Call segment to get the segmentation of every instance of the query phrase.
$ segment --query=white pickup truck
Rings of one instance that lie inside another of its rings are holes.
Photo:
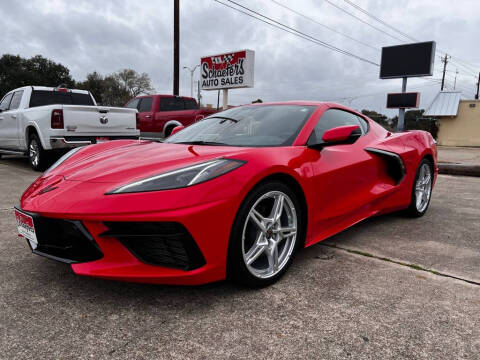
[[[27,86],[10,91],[0,101],[0,154],[15,154],[22,153],[28,155],[32,168],[39,171],[45,169],[55,152],[65,152],[65,149],[116,139],[138,139],[140,134],[137,128],[137,109],[98,106],[89,91],[35,86]]]

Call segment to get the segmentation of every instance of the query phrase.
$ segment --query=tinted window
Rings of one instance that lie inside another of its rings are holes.
[[[315,106],[282,105],[265,105],[263,106],[243,106],[227,110],[213,115],[188,127],[167,139],[166,142],[173,143],[211,142],[232,146],[249,146],[253,147],[270,146],[290,146],[296,138],[307,120],[316,108]]]
[[[184,108],[184,104],[183,99],[174,97],[162,97],[160,101],[160,111],[176,111],[183,110]]]
[[[309,144],[314,144],[321,143],[323,135],[327,130],[337,127],[341,126],[354,125],[359,125],[362,131],[362,135],[364,133],[362,125],[358,116],[348,112],[336,109],[328,109],[322,116],[319,120],[312,133],[308,141]]]
[[[364,134],[368,132],[368,122],[363,118],[359,116],[357,116],[359,120],[362,131],[362,134]]]
[[[93,101],[90,94],[77,93],[67,92],[60,92],[52,90],[34,90],[32,93],[29,106],[33,107],[58,104],[61,105],[63,104],[68,105],[94,105]]]
[[[11,110],[18,109],[23,94],[23,90],[21,91],[19,91],[15,92],[13,96],[9,107]]]
[[[191,99],[184,99],[184,108],[187,110],[198,109],[198,106],[195,100]]]
[[[138,109],[137,108],[138,104],[140,100],[141,99],[135,99],[131,101],[125,106],[128,108]]]
[[[73,91],[71,94],[70,92],[72,99],[72,104],[75,105],[83,105],[87,106],[94,105],[94,103],[90,94],[74,93]]]
[[[140,100],[140,104],[138,108],[138,111],[141,112],[148,112],[152,111],[152,108],[153,98],[149,97],[145,98],[143,98]]]
[[[12,93],[11,93],[7,95],[6,95],[2,100],[0,104],[0,109],[3,111],[7,110],[9,107],[10,101],[12,97]]]

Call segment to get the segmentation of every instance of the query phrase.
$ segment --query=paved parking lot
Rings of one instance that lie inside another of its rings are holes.
[[[17,237],[14,217],[11,208],[16,204],[21,193],[38,175],[29,169],[24,159],[9,158],[0,160],[0,237],[0,337],[1,359],[71,358],[234,359],[254,358],[317,359],[480,359],[480,178],[440,176],[426,217],[413,220],[397,214],[370,219],[325,242],[302,251],[285,277],[275,285],[261,290],[249,290],[223,282],[200,287],[155,286],[112,282],[74,276],[69,267],[31,254],[23,240]]]

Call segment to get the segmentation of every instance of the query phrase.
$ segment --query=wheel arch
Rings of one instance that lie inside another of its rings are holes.
[[[171,126],[177,127],[175,126],[182,126],[182,123],[180,121],[176,120],[170,120],[166,122],[163,127],[163,136],[165,136],[166,132],[167,128]]]
[[[47,149],[48,148],[48,144],[44,143],[44,140],[40,130],[39,130],[35,124],[30,123],[26,126],[25,130],[25,134],[26,148],[28,151],[29,139],[32,134],[36,134],[38,137],[43,149]]]
[[[256,188],[266,182],[278,181],[285,184],[294,192],[297,197],[301,207],[302,231],[303,242],[302,247],[305,245],[308,226],[308,207],[306,197],[302,187],[295,177],[291,175],[284,172],[275,172],[265,176],[259,180],[250,188],[246,194],[243,199],[251,192]]]

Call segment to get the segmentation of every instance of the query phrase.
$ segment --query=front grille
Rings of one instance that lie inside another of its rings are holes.
[[[102,237],[115,237],[134,255],[141,261],[147,264],[162,266],[187,270],[192,270],[203,266],[206,262],[200,250],[190,234],[184,226],[175,222],[105,222],[108,230],[101,234]]]
[[[64,262],[69,263],[86,262],[98,260],[102,258],[103,254],[94,240],[80,221],[75,221],[51,218],[44,217],[33,214],[30,214],[33,218],[38,245],[33,251],[34,253],[55,259]]]

